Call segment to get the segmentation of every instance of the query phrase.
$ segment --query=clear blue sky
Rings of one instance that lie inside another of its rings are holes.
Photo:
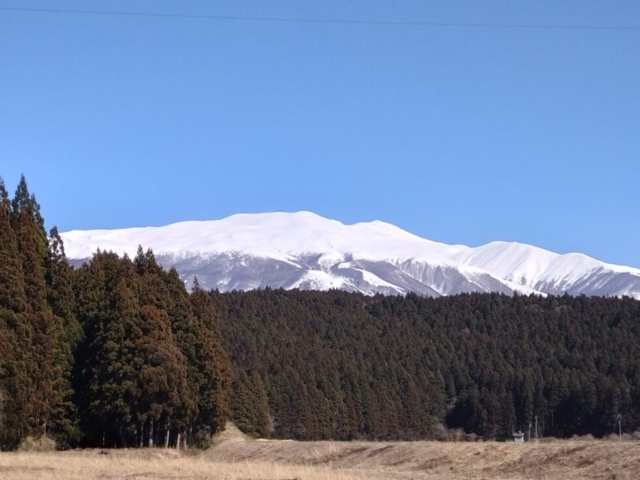
[[[40,201],[47,224],[63,230],[159,225],[185,220],[221,218],[235,213],[308,210],[348,223],[381,219],[432,240],[476,246],[494,240],[522,241],[560,252],[580,251],[606,261],[640,267],[640,30],[517,28],[252,21],[0,11],[0,173],[12,192],[22,172]],[[226,16],[372,21],[640,27],[640,1],[606,1],[343,1],[47,0],[0,0],[0,7],[54,8]]]

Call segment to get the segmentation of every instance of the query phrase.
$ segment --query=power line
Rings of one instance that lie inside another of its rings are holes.
[[[0,11],[37,12],[64,14],[75,14],[121,16],[167,18],[198,19],[210,20],[271,22],[290,23],[336,24],[349,25],[411,26],[426,27],[447,27],[480,28],[541,29],[568,30],[602,30],[639,31],[640,27],[610,26],[549,25],[545,24],[525,24],[481,23],[428,22],[396,21],[341,20],[329,19],[311,19],[276,17],[229,16],[188,14],[178,14],[143,12],[131,12],[88,10],[56,9],[18,7],[0,7]]]

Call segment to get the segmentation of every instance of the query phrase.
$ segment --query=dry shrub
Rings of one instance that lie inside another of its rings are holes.
[[[571,438],[572,441],[587,442],[595,441],[595,439],[592,434],[588,434],[581,436],[577,435],[573,435]]]
[[[433,439],[439,441],[447,441],[448,439],[448,431],[445,426],[441,424],[437,424],[434,428],[433,433]]]
[[[478,435],[474,433],[470,433],[465,435],[465,441],[472,442],[482,441],[483,439],[483,437]]]
[[[194,437],[192,444],[193,447],[201,450],[205,450],[210,448],[213,444],[213,436],[207,431],[198,431]]]
[[[602,438],[602,440],[609,441],[620,441],[620,438],[618,434],[616,433],[612,433]],[[623,436],[623,441],[624,439],[624,434]]]
[[[627,442],[635,440],[640,440],[640,432],[634,432],[633,434],[623,433],[621,436],[617,433],[612,433],[605,437],[603,437],[603,440],[612,442],[617,441]]]
[[[433,440],[439,441],[452,442],[475,442],[483,440],[483,437],[477,435],[473,433],[467,433],[462,429],[448,429],[444,426],[442,424],[438,424],[434,429],[433,436]]]
[[[18,451],[23,452],[51,452],[56,450],[56,444],[54,440],[50,438],[45,435],[38,437],[34,437],[30,436],[26,438],[22,441],[18,447]]]

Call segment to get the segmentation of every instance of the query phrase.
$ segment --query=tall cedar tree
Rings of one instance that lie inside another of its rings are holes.
[[[181,391],[181,403],[165,427],[174,432],[186,432],[197,416],[198,409],[200,385],[202,381],[199,369],[199,354],[198,349],[199,333],[188,293],[176,270],[172,268],[164,278],[171,303],[168,312],[171,322],[171,326],[177,346],[186,359],[187,365],[186,387]]]
[[[14,216],[14,221],[18,219],[20,213],[24,210],[28,211],[33,221],[33,231],[36,251],[40,262],[40,268],[45,272],[50,253],[49,246],[44,220],[40,212],[41,208],[34,194],[30,194],[25,177],[22,175],[12,201],[12,209]]]
[[[21,254],[27,299],[27,318],[33,327],[32,348],[33,359],[37,366],[33,373],[34,387],[33,405],[31,423],[35,434],[44,433],[52,433],[66,443],[72,430],[67,414],[72,410],[71,403],[70,379],[72,359],[70,347],[65,341],[65,322],[70,321],[54,314],[48,301],[51,289],[46,280],[51,278],[52,254],[44,226],[44,220],[40,213],[40,207],[34,195],[29,193],[25,178],[22,176],[12,203],[13,226],[18,240],[18,248]]]
[[[61,441],[65,444],[75,445],[82,435],[77,424],[77,411],[73,401],[72,374],[75,350],[83,335],[82,328],[76,317],[75,310],[76,306],[73,288],[73,270],[66,259],[63,242],[55,226],[51,229],[49,237],[50,253],[46,266],[47,302],[51,308],[57,324],[61,324],[60,335],[56,340],[58,346],[59,356],[57,362],[61,371],[62,380],[59,384],[59,393],[61,402],[54,418],[54,429]]]
[[[172,306],[172,299],[165,281],[165,272],[157,262],[153,253],[150,249],[144,254],[141,245],[134,260],[138,276],[139,296],[141,308],[141,322],[143,333],[139,340],[138,351],[144,363],[140,371],[140,382],[144,407],[138,414],[138,422],[147,423],[148,443],[153,444],[154,434],[159,429],[153,428],[161,419],[161,425],[165,431],[166,439],[169,435],[172,424],[180,423],[173,419],[174,414],[180,415],[183,411],[184,396],[187,391],[187,360],[176,344],[172,328],[172,322],[168,312]]]
[[[86,393],[77,395],[87,445],[153,445],[162,439],[160,429],[167,440],[170,427],[179,423],[173,417],[179,417],[184,400],[182,395],[186,390],[187,367],[185,358],[176,345],[169,316],[163,305],[170,305],[170,297],[164,282],[162,269],[156,265],[152,252],[137,255],[134,262],[111,253],[97,253],[88,265],[78,270],[76,282],[78,313],[84,327],[85,337],[78,349],[77,359],[79,380],[76,389]]]
[[[145,424],[146,428],[141,427],[139,432],[146,432],[144,439],[149,446],[153,446],[158,431],[154,427],[162,417],[165,429],[170,424],[173,413],[181,406],[181,392],[186,391],[186,380],[187,372],[186,359],[175,344],[171,330],[170,320],[167,312],[156,307],[146,305],[141,307],[140,314],[140,335],[136,340],[136,362],[139,366],[138,373],[138,388],[140,395],[137,400],[136,413],[138,423]]]
[[[63,379],[63,373],[56,362],[59,358],[59,350],[56,339],[61,337],[61,326],[51,312],[46,302],[46,288],[41,259],[37,251],[36,226],[31,212],[28,207],[22,209],[17,215],[15,227],[25,280],[27,302],[26,317],[33,330],[32,353],[35,368],[29,374],[33,382],[34,389],[31,404],[30,426],[36,435],[46,433],[47,426],[52,418],[61,401],[58,390]]]
[[[135,434],[135,413],[141,394],[138,381],[141,364],[136,353],[136,341],[141,335],[140,308],[134,293],[135,273],[132,263],[128,259],[120,260],[116,254],[97,252],[90,263],[79,271],[80,284],[76,283],[78,294],[78,312],[86,335],[78,350],[78,378],[76,390],[80,412],[81,425],[90,444],[101,446],[128,446],[128,438]]]
[[[197,335],[196,348],[196,363],[199,375],[198,406],[198,414],[194,425],[197,430],[205,430],[212,434],[224,428],[225,421],[229,414],[229,394],[232,371],[227,354],[220,343],[220,328],[217,315],[212,301],[207,292],[200,288],[196,280],[190,297],[190,301],[193,311]]]
[[[33,384],[30,373],[36,369],[31,354],[33,329],[27,320],[26,311],[27,306],[26,289],[22,267],[22,259],[19,252],[16,236],[10,224],[11,205],[2,179],[0,177],[0,450],[13,449],[29,432],[31,406],[30,402],[33,395]]]

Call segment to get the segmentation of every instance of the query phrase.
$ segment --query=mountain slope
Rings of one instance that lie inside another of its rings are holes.
[[[580,253],[573,253],[561,255],[536,247],[518,243],[492,242],[486,245],[461,251],[451,257],[464,264],[480,268],[499,278],[543,292],[551,294],[562,294],[566,292],[572,294],[601,295],[624,295],[640,298],[640,269],[604,263]]]
[[[181,222],[167,226],[110,230],[73,231],[62,234],[68,256],[76,265],[87,259],[99,248],[133,256],[139,244],[153,249],[159,261],[166,267],[174,266],[186,282],[196,276],[205,287],[223,291],[262,288],[341,289],[366,293],[404,294],[410,292],[436,296],[475,291],[484,292],[560,293],[564,292],[611,295],[628,295],[640,298],[640,270],[606,264],[580,254],[560,255],[531,246],[514,243],[494,242],[477,248],[439,243],[419,237],[390,224],[378,221],[348,225],[307,212],[289,213],[239,214],[221,220]]]

